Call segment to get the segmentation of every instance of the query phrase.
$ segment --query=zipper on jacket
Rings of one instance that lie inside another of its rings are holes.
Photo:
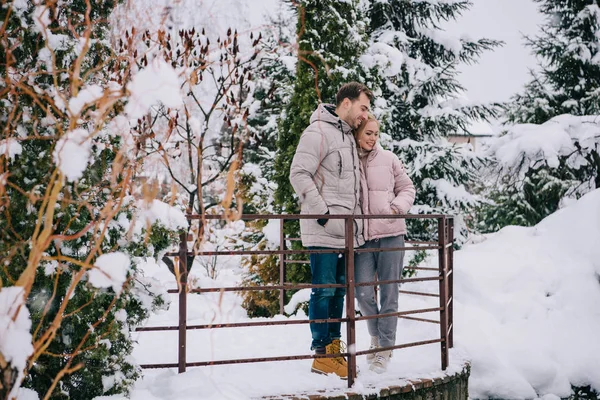
[[[343,129],[342,119],[338,119],[338,128],[342,134],[342,139],[344,143],[345,140],[345,133]]]
[[[357,168],[356,163],[358,155],[355,141],[351,142],[352,151],[352,155],[353,173],[355,184],[355,203],[354,208],[352,211],[354,215],[357,204],[361,208],[360,199],[360,189],[361,191],[360,182],[360,167],[359,165],[358,173],[359,177],[358,184],[358,189],[357,186],[357,182],[356,175],[357,177],[356,168]],[[356,220],[354,220],[355,236],[357,243],[360,235],[358,223]],[[363,220],[363,232],[364,230],[364,221],[367,220]]]

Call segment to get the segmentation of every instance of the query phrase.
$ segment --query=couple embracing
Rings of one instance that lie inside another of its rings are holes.
[[[369,113],[373,94],[365,85],[351,81],[340,88],[336,97],[336,104],[320,104],[311,116],[310,123],[301,136],[290,170],[290,181],[299,198],[302,214],[334,215],[339,214],[406,214],[414,202],[415,188],[397,156],[379,145],[379,122]],[[354,247],[378,249],[403,247],[406,227],[404,219],[354,219]],[[355,275],[357,283],[401,279],[404,251],[357,253],[355,257]],[[300,220],[302,244],[309,249],[339,249],[345,247],[345,235],[344,220],[323,218],[316,220]],[[398,311],[398,283],[380,285],[380,305],[373,286],[358,286],[355,293],[362,315],[373,315],[393,313]],[[311,293],[309,304],[309,318],[313,320],[342,318],[346,288],[314,288]],[[346,284],[345,256],[334,253],[310,254],[312,284]],[[345,352],[341,336],[341,323],[311,323],[312,343],[311,348],[318,354],[337,354]],[[396,345],[397,316],[367,320],[372,349]],[[312,372],[327,374],[333,373],[344,379],[348,378],[346,359],[340,357],[313,359]],[[386,371],[393,351],[387,350],[367,355],[370,369],[378,373]]]

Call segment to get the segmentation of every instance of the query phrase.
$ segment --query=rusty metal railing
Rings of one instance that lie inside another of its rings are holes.
[[[177,326],[158,326],[138,328],[137,332],[178,330],[178,363],[148,364],[140,365],[144,369],[163,368],[177,368],[180,373],[185,372],[187,367],[307,359],[345,356],[348,362],[348,388],[353,385],[356,374],[356,357],[384,350],[399,349],[435,343],[440,343],[441,367],[444,371],[449,363],[448,349],[453,347],[453,261],[454,221],[452,216],[440,215],[282,215],[262,215],[246,214],[239,218],[243,220],[280,220],[280,250],[245,250],[189,252],[187,246],[187,233],[180,236],[179,251],[166,255],[179,258],[178,269],[178,289],[169,290],[169,293],[179,293],[179,322]],[[288,356],[187,362],[186,345],[186,335],[188,330],[305,324],[326,322],[342,322],[346,324],[346,340],[350,351],[346,353],[322,355],[315,354]],[[187,325],[187,293],[199,293],[237,291],[279,290],[280,312],[284,314],[285,291],[307,288],[334,288],[346,287],[346,317],[337,319],[269,321]],[[188,278],[187,257],[192,255],[200,256],[249,255],[279,255],[280,277],[279,285],[198,288],[188,289]],[[437,271],[437,276],[359,283],[355,282],[354,253],[367,252],[398,251],[399,250],[409,251],[424,250],[438,250],[438,268],[415,267],[416,270]],[[430,293],[400,290],[404,294],[439,298],[439,307],[402,311],[393,313],[370,316],[356,316],[354,292],[356,286],[375,286],[380,284],[421,282],[426,281],[439,281],[439,293]],[[354,219],[376,219],[378,218],[393,219],[437,219],[438,241],[406,241],[411,247],[376,249],[354,249]],[[416,321],[440,324],[440,337],[376,349],[356,351],[355,325],[358,320],[395,316]],[[320,218],[337,219],[345,219],[345,245],[344,249],[310,250],[291,250],[286,248],[285,242],[300,238],[285,238],[283,229],[285,220],[314,219]],[[346,284],[293,284],[286,282],[286,265],[290,263],[299,263],[303,260],[286,259],[289,255],[319,253],[337,253],[345,255],[346,267]],[[225,218],[219,215],[203,216],[189,215],[188,219],[220,220]],[[414,315],[439,311],[439,320],[419,318]]]

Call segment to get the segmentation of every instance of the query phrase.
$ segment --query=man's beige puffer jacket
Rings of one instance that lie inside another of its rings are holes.
[[[311,116],[310,123],[301,136],[290,168],[290,181],[299,199],[302,214],[362,214],[359,202],[360,190],[360,168],[356,145],[351,127],[335,114],[335,106],[331,105],[321,104]],[[306,247],[344,248],[344,219],[330,220],[323,227],[314,219],[300,221],[302,243]],[[354,247],[364,244],[362,220],[354,220]]]

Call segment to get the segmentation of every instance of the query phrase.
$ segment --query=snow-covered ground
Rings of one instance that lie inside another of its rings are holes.
[[[570,385],[590,385],[600,391],[600,270],[600,190],[595,190],[569,206],[556,212],[532,228],[508,227],[486,237],[483,242],[471,245],[456,253],[455,267],[456,325],[455,345],[459,349],[465,349],[472,361],[470,397],[519,398],[530,398],[550,394],[566,398],[570,392]]]
[[[518,399],[542,397],[568,397],[572,385],[590,385],[600,390],[600,276],[600,190],[595,190],[531,228],[507,227],[496,233],[484,236],[455,253],[455,347],[451,353],[451,372],[457,370],[465,359],[471,361],[470,397]],[[342,394],[347,383],[336,378],[311,374],[309,360],[193,368],[179,376],[175,370],[147,370],[133,393],[133,399],[240,399],[282,394],[311,393],[324,389],[331,394]],[[202,361],[309,353],[310,335],[306,325],[188,331],[188,361]],[[369,372],[364,357],[359,357],[360,372],[354,390],[365,393],[412,378],[441,375],[439,344],[395,351],[389,371],[382,376]],[[232,293],[189,295],[188,324],[248,321],[239,297]],[[168,332],[143,332],[136,334],[138,341],[134,356],[139,363],[177,362],[177,332]],[[437,325],[404,320],[399,320],[399,343],[435,338],[440,334]],[[230,285],[238,283],[242,272],[235,259],[225,263],[217,282],[209,280],[200,266],[194,266],[199,286]],[[170,310],[152,317],[148,325],[177,325],[177,305],[175,294]],[[404,295],[401,299],[401,310],[434,306],[437,300]],[[365,322],[357,323],[357,342],[359,350],[368,348],[368,338]],[[169,272],[155,264],[148,264],[147,273],[168,281],[174,280]],[[411,283],[410,289],[436,292],[435,282]],[[435,266],[437,261],[433,257],[429,262]],[[289,318],[307,318],[304,314]]]

